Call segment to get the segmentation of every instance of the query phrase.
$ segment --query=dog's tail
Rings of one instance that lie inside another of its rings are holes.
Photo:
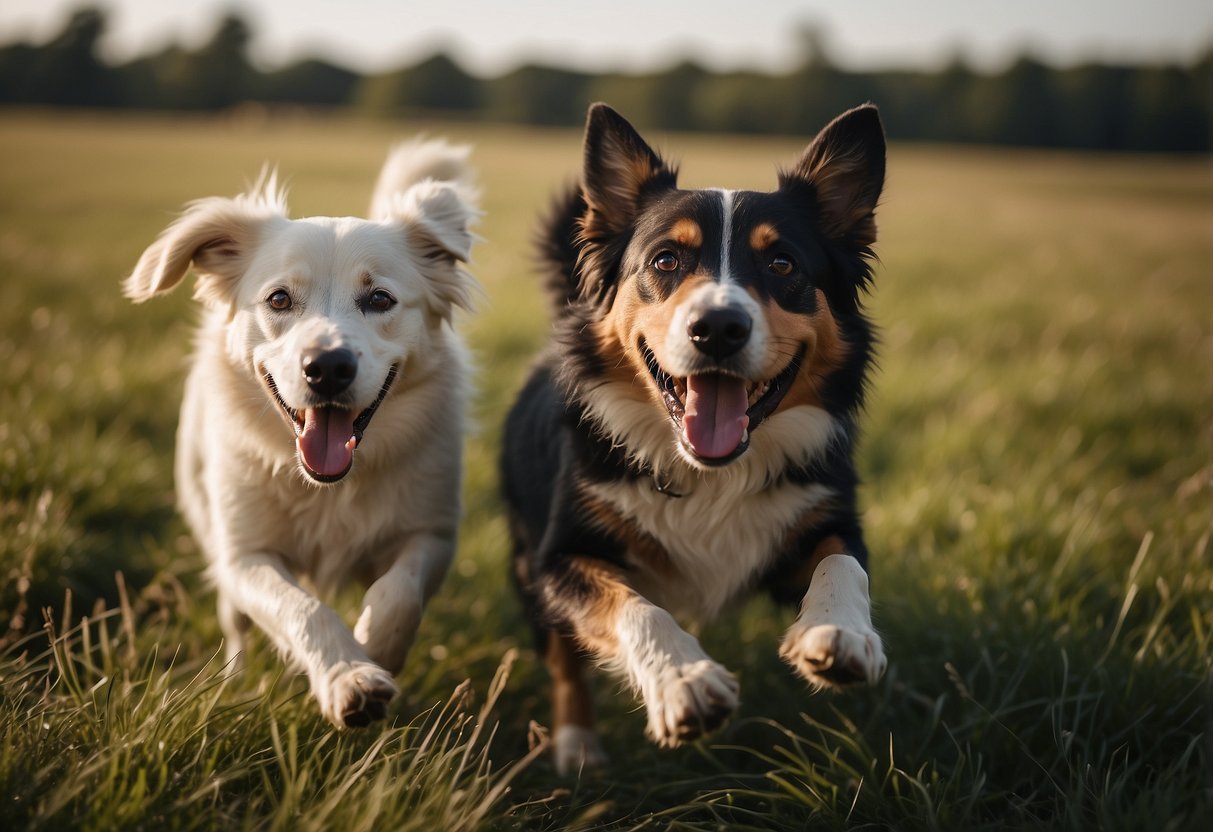
[[[574,185],[567,188],[554,202],[536,236],[536,245],[546,288],[556,318],[563,317],[581,298],[580,256],[581,248],[579,241],[581,219],[587,207],[580,188]]]
[[[370,217],[380,221],[391,216],[398,197],[414,185],[427,180],[451,182],[459,186],[468,204],[476,202],[472,170],[468,163],[471,147],[467,145],[453,145],[442,139],[430,139],[419,137],[396,144],[391,150],[381,172],[371,200]]]

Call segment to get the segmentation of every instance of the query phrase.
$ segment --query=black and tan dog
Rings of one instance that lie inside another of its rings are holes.
[[[649,735],[660,745],[675,746],[721,724],[738,705],[738,683],[673,618],[712,619],[731,601],[758,587],[800,606],[779,653],[815,687],[877,681],[886,667],[881,641],[871,624],[865,549],[857,509],[853,449],[873,334],[860,306],[876,236],[874,212],[884,182],[885,142],[877,109],[869,104],[847,112],[825,127],[772,192],[678,189],[674,170],[612,109],[599,103],[589,110],[582,179],[551,215],[542,240],[556,306],[556,337],[508,416],[502,476],[515,543],[515,571],[553,678],[555,758],[562,773],[601,762],[585,668],[587,661],[605,665],[625,676],[646,705]]]

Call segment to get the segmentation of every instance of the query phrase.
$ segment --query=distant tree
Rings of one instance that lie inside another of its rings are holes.
[[[309,59],[264,75],[259,79],[255,96],[256,100],[271,103],[290,103],[334,107],[350,104],[362,77],[354,72],[318,59]]]
[[[697,128],[714,132],[757,133],[777,132],[796,133],[795,120],[781,104],[780,98],[791,93],[795,85],[786,79],[775,79],[756,73],[728,73],[704,78],[695,88],[693,101]],[[798,110],[801,105],[793,100],[788,106]]]
[[[1191,72],[1197,111],[1200,124],[1198,128],[1202,150],[1206,151],[1213,150],[1213,44],[1211,44],[1193,66]]]
[[[590,102],[589,93],[592,76],[575,71],[528,64],[486,83],[487,113],[489,117],[505,121],[548,125],[573,124],[580,123]]]
[[[796,36],[798,55],[797,61],[802,70],[827,70],[835,67],[828,28],[818,21],[804,21],[796,29]]]
[[[1059,70],[1028,54],[1001,73],[976,73],[959,50],[940,71],[848,72],[836,64],[827,29],[811,21],[794,31],[798,53],[795,68],[779,76],[751,71],[715,73],[688,59],[659,72],[590,74],[551,66],[525,65],[490,80],[472,76],[443,50],[398,71],[367,77],[321,60],[308,60],[271,72],[260,72],[249,61],[252,27],[237,13],[222,17],[208,41],[195,51],[175,45],[114,68],[102,61],[97,50],[108,21],[102,9],[88,5],[72,13],[62,29],[44,44],[0,43],[0,103],[217,110],[246,101],[356,107],[380,114],[457,114],[512,122],[551,125],[580,124],[590,100],[608,100],[643,128],[812,135],[837,113],[868,100],[879,103],[890,138],[1099,149],[1192,152],[1213,151],[1213,45],[1191,65],[1142,66],[1091,64]]]
[[[1057,73],[1057,89],[1059,101],[1059,120],[1057,142],[1066,147],[1089,149],[1110,148],[1125,148],[1129,140],[1133,115],[1130,94],[1134,72],[1131,68],[1098,64],[1088,64]]]
[[[867,77],[839,69],[833,59],[827,29],[815,23],[805,23],[798,29],[799,65],[793,72],[760,86],[756,85],[751,94],[770,102],[767,118],[752,120],[750,131],[781,132],[797,135],[812,135],[838,113],[876,97],[877,90]]]
[[[415,65],[393,72],[365,78],[356,91],[356,101],[361,108],[383,115],[432,111],[470,112],[482,106],[483,93],[481,80],[467,73],[452,57],[440,52]]]
[[[699,127],[694,108],[700,85],[711,76],[704,68],[692,61],[686,60],[677,64],[665,72],[654,77],[650,84],[650,106],[654,127],[674,130],[685,130]]]
[[[33,68],[39,56],[39,49],[32,44],[21,42],[0,46],[0,103],[28,103],[36,100],[36,85],[32,76]]]
[[[1048,66],[1033,56],[1026,54],[1018,58],[1006,73],[993,79],[982,102],[984,129],[978,138],[997,143],[1030,146],[1044,146],[1055,145],[1060,137],[1060,110],[1054,85],[1054,74]]]
[[[255,98],[260,75],[251,65],[247,52],[253,34],[250,25],[239,15],[229,14],[222,18],[210,39],[200,49],[191,51],[175,45],[147,58],[139,59],[119,68],[126,94],[144,106],[188,110],[219,110]]]
[[[1128,149],[1137,150],[1194,151],[1210,149],[1210,123],[1209,116],[1210,96],[1213,92],[1207,85],[1202,85],[1196,72],[1189,72],[1175,65],[1139,69],[1134,75],[1128,98],[1133,109]]]
[[[178,45],[172,45],[158,52],[138,58],[116,68],[125,106],[150,109],[193,109],[196,105],[191,101],[186,86],[186,79],[190,74],[191,53]]]
[[[98,53],[98,44],[107,26],[105,12],[96,7],[86,7],[73,12],[63,30],[49,42],[28,56],[30,64],[25,68],[27,97],[38,102],[62,106],[110,106],[117,103],[115,79],[110,68],[101,62]]]
[[[957,49],[937,76],[927,76],[926,81],[932,101],[917,111],[919,122],[916,135],[933,139],[955,139],[969,133],[963,115],[964,103],[974,83],[976,73],[972,69],[965,54]]]
[[[251,97],[255,73],[247,54],[252,35],[251,27],[240,15],[232,13],[223,17],[209,42],[185,61],[182,82],[183,99],[195,107],[203,109],[219,109],[231,106]]]
[[[585,99],[607,101],[640,127],[651,129],[684,130],[702,129],[702,117],[697,104],[700,85],[710,79],[711,75],[707,70],[687,59],[662,72],[640,75],[612,73],[597,76],[589,80],[585,90]],[[578,120],[584,113],[574,115]]]

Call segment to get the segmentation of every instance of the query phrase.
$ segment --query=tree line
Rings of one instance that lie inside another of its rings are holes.
[[[592,73],[528,64],[491,79],[470,74],[446,53],[435,53],[394,71],[367,76],[315,58],[272,71],[259,71],[248,58],[253,28],[236,13],[222,17],[208,41],[195,50],[175,46],[114,66],[100,59],[98,47],[108,22],[104,10],[92,6],[76,11],[60,32],[42,45],[19,42],[0,46],[0,104],[76,107],[217,111],[248,104],[341,108],[379,116],[438,116],[547,125],[580,125],[589,101],[608,100],[642,128],[747,133],[811,134],[843,108],[868,100],[879,103],[892,139],[1134,151],[1207,152],[1213,149],[1213,45],[1192,64],[1085,64],[1061,69],[1024,54],[1002,73],[978,73],[959,56],[939,71],[847,71],[831,61],[820,30],[805,26],[801,33],[802,57],[798,67],[786,73],[714,72],[688,60],[657,73]]]

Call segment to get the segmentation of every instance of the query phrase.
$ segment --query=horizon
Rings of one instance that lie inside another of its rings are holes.
[[[739,21],[722,3],[675,1],[656,11],[637,0],[616,0],[611,17],[587,20],[597,10],[580,7],[550,11],[543,2],[517,3],[507,8],[481,0],[446,5],[445,9],[409,9],[386,0],[349,0],[340,11],[319,0],[245,0],[237,3],[209,0],[164,5],[153,0],[114,0],[92,3],[69,0],[8,0],[0,9],[0,42],[44,42],[62,30],[72,12],[89,7],[101,8],[108,20],[100,57],[116,65],[172,47],[195,48],[209,40],[224,14],[235,13],[249,24],[252,34],[248,53],[259,69],[270,70],[315,57],[368,76],[408,66],[443,52],[471,74],[490,78],[531,63],[589,72],[658,72],[688,60],[716,72],[748,70],[775,73],[790,70],[805,57],[803,30],[814,29],[830,63],[856,73],[895,69],[932,71],[959,59],[978,71],[1000,71],[1025,54],[1060,67],[1085,63],[1193,63],[1213,48],[1213,12],[1194,0],[1172,0],[1148,9],[1130,0],[1052,4],[1034,0],[1012,7],[938,0],[924,8],[907,9],[888,0],[876,0],[862,8],[830,9],[826,3],[785,0],[750,0],[751,14]],[[678,32],[662,32],[665,19],[679,24]],[[545,20],[543,33],[537,35],[532,21]],[[633,23],[643,13],[644,26]]]

